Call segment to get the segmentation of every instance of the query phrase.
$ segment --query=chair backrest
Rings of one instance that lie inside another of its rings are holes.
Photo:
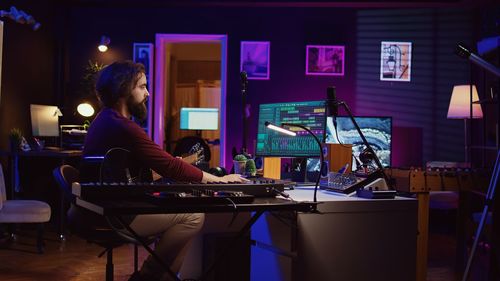
[[[79,171],[75,168],[69,165],[63,165],[58,167],[53,170],[53,175],[59,187],[63,193],[65,197],[69,202],[73,202],[74,196],[72,193],[72,188],[71,186],[73,182],[77,182],[79,179]]]
[[[100,167],[100,171],[99,180],[102,182],[131,182],[133,181],[130,169],[131,160],[130,157],[130,151],[119,147],[114,148],[110,148],[105,155]]]
[[[133,157],[129,150],[119,147],[115,147],[107,151],[103,158],[100,168],[98,181],[103,182],[139,182],[137,181],[145,182],[152,181],[151,169],[143,168]]]
[[[3,168],[0,162],[0,210],[1,210],[3,206],[3,202],[6,201],[6,194],[5,181],[4,177]]]
[[[74,204],[75,197],[72,193],[72,183],[79,181],[80,173],[77,169],[69,165],[63,165],[53,170],[53,175],[57,183],[63,192],[65,196],[72,204],[72,205],[68,213],[69,227],[78,235],[88,240],[106,247],[117,247],[125,242],[130,243],[139,243],[135,238],[114,227],[110,221],[101,216],[87,210],[75,207]],[[147,241],[148,245],[154,241],[154,237],[149,237]]]

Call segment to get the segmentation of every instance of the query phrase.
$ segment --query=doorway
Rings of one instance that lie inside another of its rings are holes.
[[[154,121],[153,138],[155,142],[168,151],[173,152],[181,141],[187,138],[198,137],[204,140],[208,146],[211,158],[208,164],[210,167],[225,166],[225,152],[226,128],[225,118],[226,110],[226,69],[227,35],[166,34],[156,34],[155,82],[153,119]],[[216,108],[218,112],[218,124],[217,129],[212,128],[199,130],[186,128],[181,129],[180,119],[181,113],[186,108]]]

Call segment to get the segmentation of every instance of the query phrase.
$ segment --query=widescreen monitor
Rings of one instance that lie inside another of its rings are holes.
[[[381,164],[385,167],[391,167],[391,151],[392,129],[392,117],[355,117],[356,121],[368,142],[373,149],[380,160]],[[326,138],[326,143],[337,143],[348,144],[353,144],[353,156],[358,157],[360,153],[365,147],[362,140],[351,119],[345,116],[336,117],[337,123],[338,139],[335,133],[335,128],[331,117],[327,117]],[[352,171],[356,170],[356,161],[353,161]]]
[[[217,130],[219,122],[219,108],[196,108],[182,107],[180,111],[180,129],[185,130]]]
[[[292,123],[304,126],[309,129],[322,141],[324,137],[325,115],[325,110],[324,101],[305,101],[301,102],[290,102],[267,104],[261,104],[259,108],[258,125],[256,148],[256,156],[263,156],[288,157],[319,157],[320,153],[320,149],[313,136],[303,129],[296,127],[287,128],[296,132],[298,136],[287,136],[267,128],[264,123],[267,121],[279,126],[283,123]]]
[[[32,135],[35,137],[59,137],[59,116],[62,115],[60,111],[57,106],[31,104],[30,107],[31,120],[32,130]]]

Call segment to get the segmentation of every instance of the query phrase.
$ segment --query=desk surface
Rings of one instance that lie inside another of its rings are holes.
[[[207,213],[224,212],[269,211],[282,211],[286,210],[306,212],[310,212],[316,204],[312,200],[314,189],[313,187],[298,187],[294,190],[287,191],[292,199],[272,198],[255,198],[254,202],[249,204],[199,205],[178,205],[172,204],[160,205],[145,201],[121,200],[84,200],[80,198],[76,198],[76,204],[80,206],[102,215],[118,215],[141,214],[166,213],[176,213],[199,212]],[[416,206],[416,200],[412,198],[397,197],[394,199],[366,199],[353,196],[349,196],[339,195],[331,192],[320,190],[318,193],[318,201],[317,205],[321,209],[328,205],[328,210],[334,205],[342,208],[353,204],[344,204],[353,202],[366,203],[367,201],[378,202],[376,206],[386,207],[390,205],[396,208],[399,206],[409,206],[407,201],[413,201],[412,205]],[[325,204],[327,203],[338,203],[336,204]]]
[[[318,202],[341,201],[364,201],[368,200],[383,201],[406,200],[415,200],[414,198],[400,197],[398,196],[394,199],[367,199],[358,197],[354,195],[352,196],[348,196],[343,194],[325,190],[318,189],[317,194],[317,198]],[[289,193],[292,198],[297,201],[302,201],[313,200],[314,186],[298,186],[291,190],[286,190],[285,192]]]
[[[7,151],[2,151],[1,150],[0,155],[15,156],[40,157],[64,158],[73,157],[78,157],[82,155],[82,151],[80,150],[75,150],[53,149],[55,150],[51,149],[49,150],[41,150],[21,151],[17,152]]]
[[[143,201],[119,200],[95,200],[89,201],[76,198],[77,205],[99,214],[107,216],[120,215],[143,214],[172,213],[189,213],[198,212],[207,213],[230,212],[272,211],[293,211],[310,212],[316,204],[312,202],[300,202],[278,198],[255,198],[254,203],[244,204],[227,204],[221,205],[217,204],[203,205],[187,205],[169,204],[161,205]]]

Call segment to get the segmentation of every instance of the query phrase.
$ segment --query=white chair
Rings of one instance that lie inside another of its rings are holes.
[[[43,224],[50,220],[51,212],[50,206],[45,202],[33,200],[7,200],[3,169],[0,163],[0,223],[38,223],[38,230],[37,243],[38,253],[43,253]]]

